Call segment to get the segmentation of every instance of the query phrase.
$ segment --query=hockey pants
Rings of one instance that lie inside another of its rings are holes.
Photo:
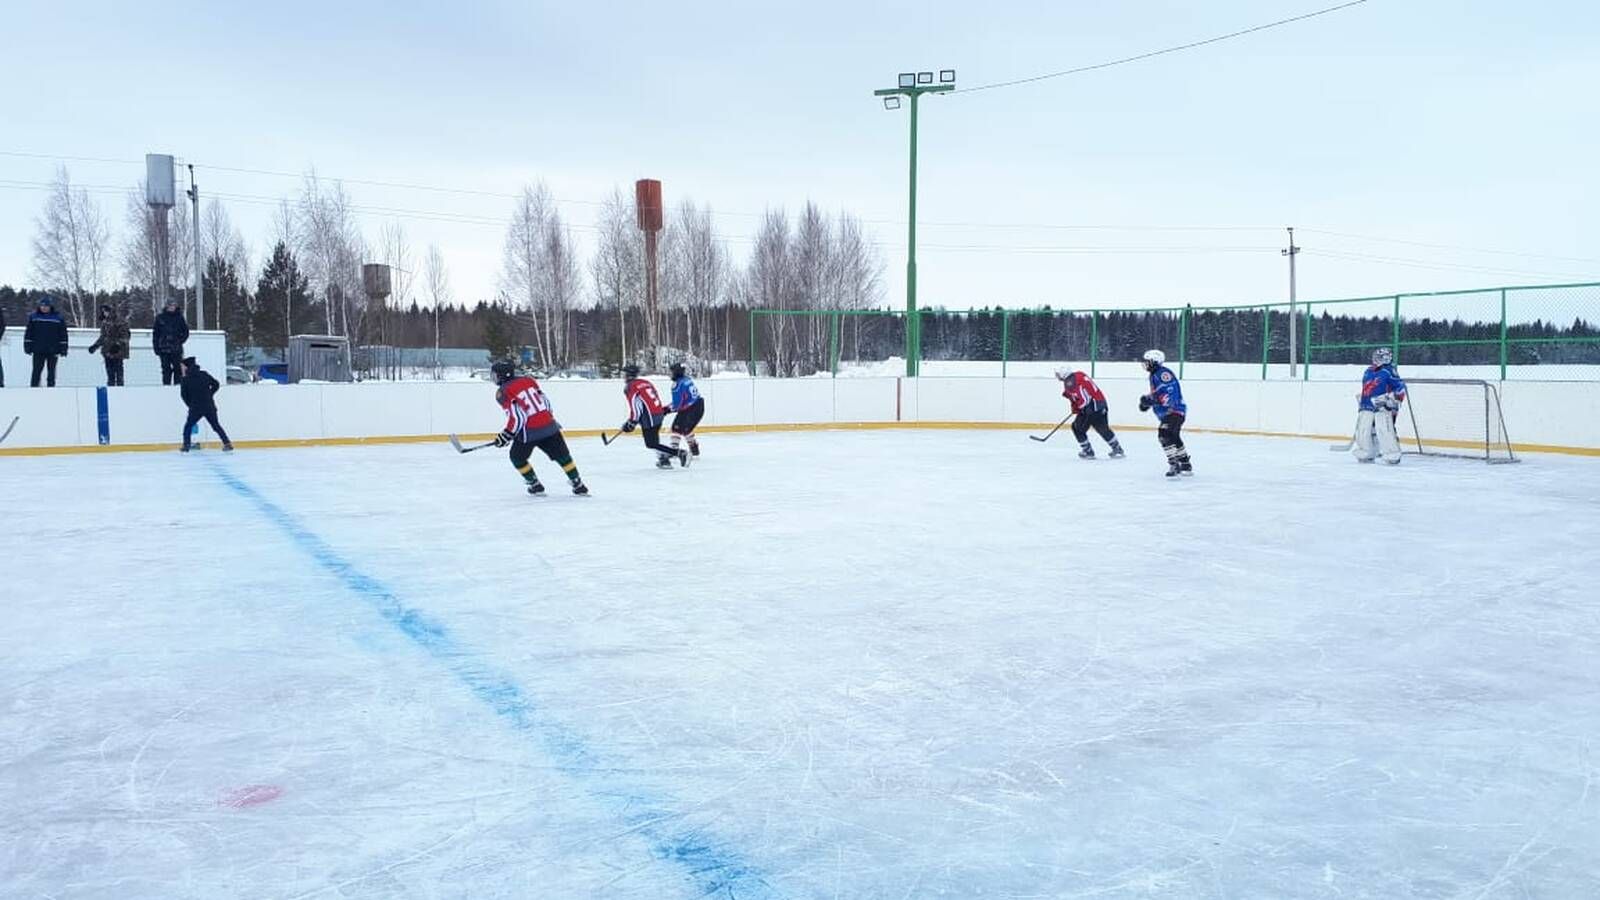
[[[1362,410],[1358,414],[1353,451],[1358,460],[1370,461],[1381,455],[1385,462],[1391,465],[1399,464],[1401,460],[1401,449],[1395,427],[1395,412]]]

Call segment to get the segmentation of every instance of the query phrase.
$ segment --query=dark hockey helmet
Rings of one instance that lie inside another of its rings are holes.
[[[516,368],[513,362],[501,360],[493,363],[491,367],[491,372],[496,383],[502,384],[516,376]]]
[[[625,377],[631,380],[639,377],[641,371],[639,366],[635,364],[628,364],[623,367],[622,372]]]
[[[686,368],[684,364],[680,362],[671,365],[669,371],[670,375],[673,380],[679,380],[686,377]]]

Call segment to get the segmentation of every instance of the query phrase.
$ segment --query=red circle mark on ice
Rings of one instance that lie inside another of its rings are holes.
[[[244,786],[226,793],[221,800],[221,805],[235,809],[243,809],[271,802],[281,796],[283,790],[275,785],[256,784]]]

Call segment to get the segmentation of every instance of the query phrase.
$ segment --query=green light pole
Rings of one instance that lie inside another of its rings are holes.
[[[939,70],[937,84],[933,72],[899,73],[897,88],[875,90],[873,95],[884,98],[885,108],[893,110],[900,107],[902,97],[909,99],[910,109],[908,252],[906,279],[906,376],[917,377],[920,366],[920,321],[916,298],[916,214],[917,180],[918,100],[924,94],[949,92],[955,90],[955,70]]]

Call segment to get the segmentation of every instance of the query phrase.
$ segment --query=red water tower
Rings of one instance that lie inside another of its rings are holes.
[[[653,179],[641,179],[636,181],[636,205],[638,226],[645,234],[645,296],[647,339],[649,343],[648,360],[654,367],[658,350],[656,338],[658,321],[658,264],[657,235],[663,227],[663,212],[661,182]]]

